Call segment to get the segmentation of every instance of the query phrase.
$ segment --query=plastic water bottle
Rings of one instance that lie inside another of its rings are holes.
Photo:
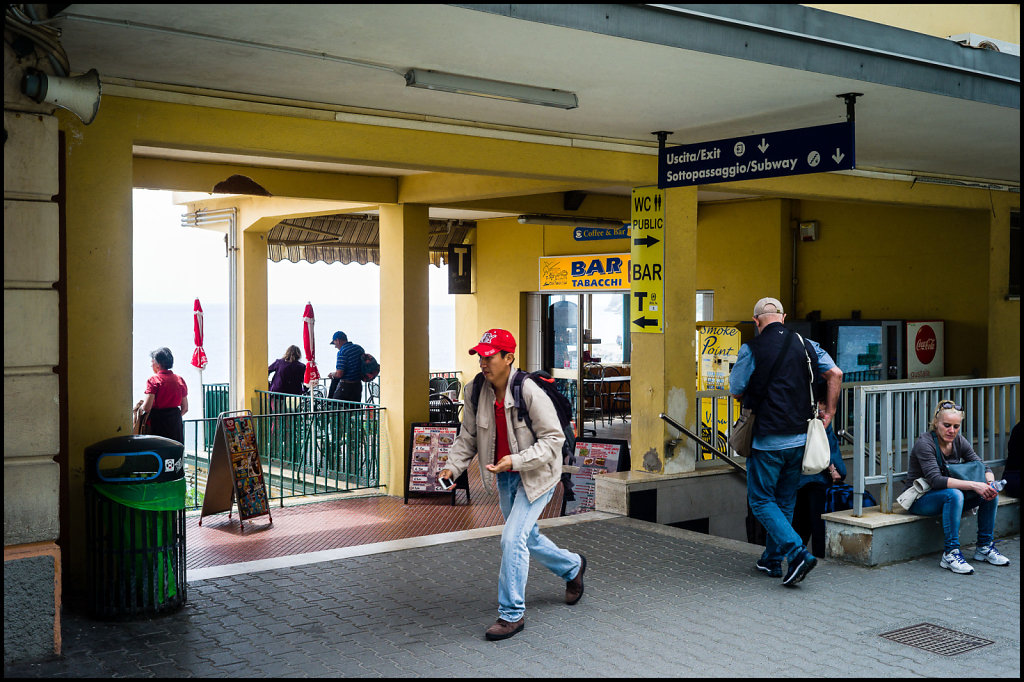
[[[994,488],[997,492],[1001,492],[1005,486],[1007,480],[1003,479],[1002,480],[996,481],[991,483],[990,486]]]

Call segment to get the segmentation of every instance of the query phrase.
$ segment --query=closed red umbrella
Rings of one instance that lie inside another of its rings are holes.
[[[314,387],[319,381],[320,376],[315,363],[314,314],[311,302],[307,302],[303,315],[303,335],[304,349],[307,363],[304,375],[304,383],[310,390],[311,395]]]
[[[207,356],[203,348],[204,335],[203,318],[203,311],[199,300],[197,297],[194,302],[194,342],[196,347],[193,354],[191,364],[202,372],[205,368],[208,362]]]

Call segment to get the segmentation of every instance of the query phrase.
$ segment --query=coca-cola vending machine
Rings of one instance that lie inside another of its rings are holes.
[[[906,377],[910,379],[921,378],[939,377],[944,376],[944,320],[927,320],[925,321],[907,321],[905,338],[907,343],[906,362]]]
[[[843,383],[872,382],[900,379],[904,376],[904,342],[902,336],[904,329],[904,320],[884,320],[843,319],[839,320],[825,320],[816,324],[810,335],[819,342],[844,374]]]

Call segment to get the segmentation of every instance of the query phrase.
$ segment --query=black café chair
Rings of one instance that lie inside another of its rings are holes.
[[[624,423],[630,413],[630,401],[631,397],[629,384],[622,382],[612,382],[609,386],[608,395],[611,401],[611,410],[609,416],[609,423],[613,421],[616,411]],[[605,377],[612,377],[620,376],[621,372],[620,368],[605,367]]]
[[[458,424],[458,407],[447,395],[440,393],[432,393],[429,397],[429,418],[431,423],[454,424]]]
[[[604,408],[603,385],[600,380],[603,375],[601,366],[597,364],[585,364],[583,375],[583,418],[584,426],[583,433],[591,432],[596,436],[597,420],[604,421]],[[585,428],[586,421],[594,421],[594,429]]]

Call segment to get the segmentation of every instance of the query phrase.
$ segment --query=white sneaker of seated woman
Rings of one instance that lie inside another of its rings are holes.
[[[940,561],[940,566],[959,574],[973,574],[974,570],[972,566],[965,561],[959,549],[955,549],[947,553],[944,553]]]
[[[974,561],[986,561],[991,564],[998,566],[1002,566],[1009,565],[1010,560],[997,551],[993,542],[988,544],[977,547],[974,556]]]

